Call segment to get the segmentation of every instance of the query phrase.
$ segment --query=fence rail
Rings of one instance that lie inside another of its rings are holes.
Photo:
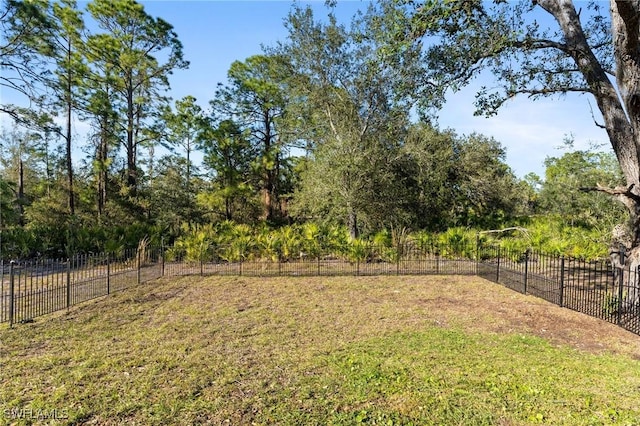
[[[21,322],[30,322],[36,317],[57,311],[67,309],[74,305],[124,289],[160,277],[162,263],[160,250],[131,250],[118,255],[81,255],[66,259],[44,259],[7,263],[1,265],[2,273],[0,283],[0,322],[7,322],[11,325]]]
[[[173,253],[168,259],[163,249],[130,250],[117,256],[105,254],[76,256],[69,259],[52,259],[6,263],[0,264],[0,322],[16,323],[32,321],[35,317],[70,308],[71,306],[165,276],[206,275],[283,276],[450,275],[476,275],[519,292],[542,298],[552,303],[614,323],[636,334],[640,334],[640,281],[638,271],[618,268],[605,261],[591,262],[532,251],[516,252],[489,246],[440,246],[418,247],[411,245],[390,248],[371,245],[356,251],[328,251],[311,256],[306,254],[283,256],[281,252],[265,258],[240,252],[231,257],[222,255],[229,252],[224,248],[213,248],[195,262]]]

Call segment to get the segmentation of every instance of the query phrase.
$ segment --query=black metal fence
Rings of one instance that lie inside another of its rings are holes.
[[[74,305],[124,289],[162,276],[161,250],[145,250],[130,250],[118,255],[101,254],[97,255],[81,255],[66,259],[43,259],[5,263],[1,264],[0,297],[0,322],[7,322],[11,325],[21,322],[30,322],[36,317],[68,308]]]
[[[614,323],[636,334],[640,334],[640,284],[638,271],[614,266],[608,261],[589,261],[561,256],[549,255],[535,251],[519,252],[512,252],[496,247],[487,247],[478,249],[477,275],[488,280],[501,284],[520,293],[533,295],[563,307],[567,308]]]
[[[242,250],[231,253],[226,247],[208,248],[200,253],[195,261],[184,254],[169,253],[159,249],[134,250],[118,255],[84,255],[68,259],[15,262],[1,265],[2,277],[0,284],[0,322],[16,323],[29,321],[38,316],[65,309],[76,304],[164,276],[206,275],[284,276],[447,275],[476,275],[519,292],[536,296],[558,305],[614,323],[636,334],[640,334],[640,299],[638,271],[618,268],[605,261],[592,262],[532,251],[514,252],[497,247],[462,245],[418,247],[409,244],[396,247],[377,247],[369,244],[355,249],[326,251],[312,255],[302,253],[284,256],[282,252],[275,252],[271,255],[261,255]]]

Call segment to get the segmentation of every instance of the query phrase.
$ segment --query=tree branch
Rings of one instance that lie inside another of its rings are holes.
[[[598,127],[602,129],[607,129],[605,125],[598,123],[595,117],[592,106],[591,102],[587,102],[589,103],[590,111],[594,124]]]
[[[626,27],[626,32],[629,36],[625,38],[624,43],[625,53],[634,57],[637,57],[639,40],[637,36],[639,31],[639,24],[640,6],[637,1],[621,0],[616,0],[615,3],[617,7],[620,17],[623,21]]]
[[[610,188],[597,184],[597,187],[583,187],[579,188],[580,191],[587,192],[602,192],[610,195],[624,198],[628,201],[632,201],[636,205],[640,204],[640,195],[634,193],[633,190],[636,184],[632,184],[627,187],[619,186],[621,187]],[[629,206],[625,201],[625,205]]]

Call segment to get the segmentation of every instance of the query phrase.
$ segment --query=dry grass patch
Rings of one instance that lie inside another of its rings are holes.
[[[17,414],[43,413],[42,422],[85,424],[352,424],[362,422],[372,424],[640,424],[640,362],[640,338],[611,325],[473,277],[363,277],[301,278],[188,277],[160,280],[27,324],[0,331],[0,422],[26,424],[31,421]]]

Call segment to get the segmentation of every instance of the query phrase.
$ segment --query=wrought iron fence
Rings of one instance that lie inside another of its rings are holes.
[[[0,284],[0,322],[7,322],[11,325],[21,322],[30,322],[36,317],[68,308],[74,305],[124,289],[160,277],[162,264],[160,250],[129,250],[119,254],[102,254],[80,255],[65,259],[43,259],[3,263]]]
[[[639,271],[615,266],[608,261],[589,261],[561,256],[550,255],[535,251],[513,252],[496,247],[479,248],[479,255],[477,275],[493,282],[499,283],[519,292],[536,296],[563,307],[614,323],[636,334],[640,334],[640,277]]]
[[[283,276],[457,275],[476,275],[519,292],[542,298],[552,303],[614,323],[636,334],[640,334],[640,279],[638,271],[616,268],[607,261],[593,262],[532,251],[516,252],[497,247],[468,244],[419,246],[408,244],[392,247],[382,247],[369,244],[353,248],[319,250],[315,253],[292,253],[278,249],[266,254],[246,247],[239,250],[225,246],[205,247],[195,255],[159,249],[132,250],[116,255],[86,255],[65,259],[48,259],[0,264],[2,279],[0,283],[0,321],[12,324],[31,321],[35,317],[68,308],[76,304],[164,276],[205,275]]]

